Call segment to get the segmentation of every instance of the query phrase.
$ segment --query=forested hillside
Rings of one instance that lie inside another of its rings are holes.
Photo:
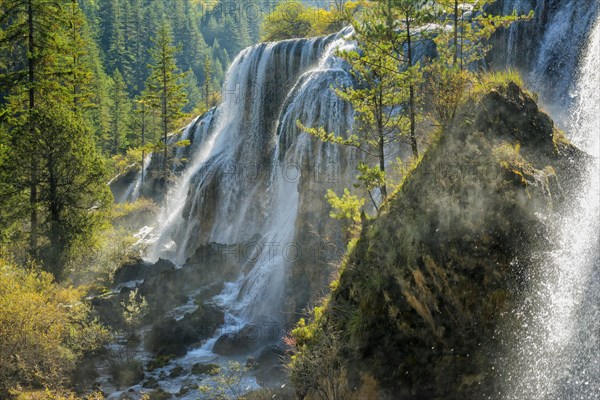
[[[12,243],[28,240],[29,254],[47,254],[43,246],[52,248],[57,258],[66,244],[90,236],[96,223],[84,210],[95,208],[99,213],[110,203],[105,183],[133,162],[141,163],[142,154],[165,149],[165,136],[184,125],[187,118],[200,114],[217,102],[225,71],[232,58],[243,48],[258,40],[261,21],[273,3],[263,0],[241,3],[231,0],[204,2],[189,0],[62,0],[58,1],[32,0],[28,1],[3,1],[0,17],[0,102],[3,106],[1,125],[2,156],[6,159],[2,192],[4,201],[22,207],[5,207],[2,213],[4,239]],[[31,227],[31,235],[24,235],[21,223],[28,219]]]

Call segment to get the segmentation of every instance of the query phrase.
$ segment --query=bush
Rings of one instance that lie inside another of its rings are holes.
[[[337,18],[335,13],[327,10],[307,6],[298,0],[285,0],[278,5],[271,14],[267,15],[262,27],[262,41],[273,41],[312,36],[318,36],[332,32],[339,28],[336,23]]]
[[[8,398],[13,390],[20,387],[31,388],[57,388],[68,380],[77,363],[83,356],[100,349],[109,338],[108,332],[96,322],[91,320],[89,306],[81,301],[83,293],[76,289],[62,287],[54,283],[52,275],[32,267],[25,269],[4,260],[0,260],[0,398]]]
[[[96,393],[89,395],[85,397],[79,397],[71,392],[65,391],[53,391],[46,389],[46,390],[23,392],[15,392],[16,400],[102,400],[104,397],[100,393]]]

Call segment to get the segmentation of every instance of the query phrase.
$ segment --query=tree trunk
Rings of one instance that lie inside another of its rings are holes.
[[[454,46],[453,65],[455,66],[457,65],[459,48],[458,43],[458,21],[459,1],[455,0],[454,5]]]
[[[167,69],[166,58],[167,56],[166,51],[165,44],[163,44],[163,62],[164,64],[162,69],[163,79],[162,107],[163,125],[164,152],[163,171],[166,185],[167,165],[167,158],[168,154],[167,147],[168,122],[167,111]]]
[[[60,223],[60,203],[58,191],[58,184],[55,169],[53,155],[50,153],[47,160],[48,178],[48,184],[50,220],[50,241],[49,268],[56,280],[60,280],[62,273],[60,266],[60,259],[65,247],[62,238]]]
[[[141,131],[142,153],[142,159],[141,180],[140,195],[142,194],[144,181],[144,176],[145,170],[144,172],[145,158],[145,104],[142,103],[141,126]]]
[[[416,122],[415,99],[415,88],[412,80],[409,86],[409,102],[410,124],[410,141],[413,154],[414,158],[418,158],[419,154],[418,149],[418,145],[416,137]],[[411,28],[409,14],[407,12],[406,17],[407,50],[408,66],[409,70],[413,65],[412,44],[411,32]]]
[[[33,0],[28,0],[28,6],[27,10],[28,16],[28,53],[27,57],[28,67],[28,80],[29,86],[28,90],[29,98],[29,129],[31,149],[30,158],[30,210],[30,236],[29,251],[33,258],[37,258],[38,226],[38,215],[37,211],[38,195],[37,191],[38,181],[37,149],[35,137],[36,136],[33,112],[35,108],[35,60],[34,56],[35,52],[34,35],[34,19]]]
[[[383,121],[382,117],[383,109],[383,95],[380,90],[379,95],[378,103],[379,101],[379,107],[377,119],[377,126],[379,141],[378,152],[379,150],[379,162],[380,170],[385,174],[385,141]],[[381,188],[382,200],[387,197],[387,186],[385,180]]]

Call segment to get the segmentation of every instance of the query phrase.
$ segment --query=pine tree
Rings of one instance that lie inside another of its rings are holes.
[[[439,125],[445,128],[452,122],[458,107],[463,100],[467,88],[476,76],[478,65],[490,49],[488,40],[497,29],[508,26],[518,19],[527,20],[532,18],[532,12],[527,16],[519,16],[515,14],[508,16],[487,15],[486,11],[489,1],[468,0],[459,2],[455,0],[436,0],[440,10],[436,19],[442,27],[436,30],[434,40],[439,58],[432,61],[426,68],[428,79],[426,86],[429,105],[433,116]],[[444,27],[450,14],[452,29],[448,30]]]
[[[65,8],[67,3],[63,1],[33,0],[8,0],[3,3],[4,12],[0,17],[0,24],[3,28],[0,32],[0,44],[4,53],[11,56],[0,77],[3,86],[9,91],[9,114],[20,116],[19,120],[14,120],[9,129],[9,133],[24,152],[21,156],[28,160],[28,169],[20,178],[29,191],[29,251],[33,257],[37,259],[39,226],[38,210],[39,196],[38,188],[39,184],[39,168],[37,131],[36,110],[39,99],[52,97],[53,92],[60,92],[60,86],[55,78],[61,74],[56,55],[62,50],[60,46],[63,42],[61,36],[64,32]]]
[[[106,186],[107,172],[104,161],[96,152],[92,136],[81,117],[74,113],[70,108],[70,104],[44,102],[35,111],[38,133],[40,164],[39,173],[40,207],[43,218],[42,232],[48,241],[41,249],[41,261],[58,280],[63,277],[63,270],[71,250],[79,243],[89,241],[93,234],[101,225],[104,217],[103,212],[112,199]]]
[[[70,91],[73,98],[73,109],[81,113],[86,109],[94,106],[93,102],[94,92],[94,83],[95,78],[93,70],[93,43],[88,31],[87,22],[77,0],[71,0],[67,18],[68,29],[67,38],[67,43],[65,50],[67,58],[68,68],[66,79]]]
[[[418,115],[417,111],[419,98],[418,94],[423,80],[423,74],[420,64],[415,58],[415,50],[418,44],[423,41],[423,34],[418,32],[423,29],[432,14],[432,10],[427,0],[384,0],[385,4],[380,10],[385,21],[384,40],[388,40],[392,45],[387,55],[398,61],[399,69],[395,71],[408,87],[409,93],[407,104],[408,115],[410,120],[409,129],[409,140],[414,158],[418,158],[419,154],[416,132],[417,119]],[[371,40],[382,40],[367,27],[365,34],[374,36]]]
[[[8,143],[0,174],[3,206],[28,195],[29,207],[19,207],[29,213],[27,229],[29,254],[59,278],[65,265],[64,260],[73,245],[88,239],[96,222],[102,219],[102,210],[107,204],[110,197],[105,184],[106,178],[103,163],[95,151],[93,137],[86,127],[81,112],[88,90],[83,90],[89,82],[85,50],[87,45],[83,32],[84,23],[78,16],[78,6],[70,0],[28,0],[5,2],[7,13],[1,16],[2,31],[0,41],[2,54],[12,53],[15,57],[2,70],[2,81],[9,89],[3,113],[9,117],[2,121],[0,144]],[[11,216],[11,220],[23,224],[25,218],[21,212]],[[8,187],[15,189],[10,192],[3,191]],[[74,43],[82,48],[73,49]]]
[[[160,110],[161,127],[164,157],[163,162],[163,172],[166,178],[168,162],[167,138],[169,131],[175,127],[175,123],[183,116],[182,109],[186,102],[186,95],[182,84],[183,74],[179,72],[176,62],[176,57],[178,49],[172,44],[172,36],[170,28],[167,23],[163,23],[159,29],[155,41],[155,46],[152,52],[152,56],[154,63],[150,65],[151,73],[146,85],[150,101],[153,107]]]
[[[124,141],[129,129],[131,107],[127,91],[127,86],[119,70],[116,70],[113,76],[111,88],[111,97],[113,102],[110,110],[111,120],[110,154],[115,155],[125,149],[125,145]]]
[[[187,104],[183,107],[183,112],[188,113],[192,112],[193,110],[201,104],[203,97],[197,78],[192,70],[188,70],[184,75],[183,81],[187,99]]]
[[[341,52],[340,56],[350,64],[350,71],[355,80],[355,86],[335,89],[338,96],[351,104],[355,112],[354,128],[351,133],[330,133],[319,127],[304,127],[300,121],[299,126],[309,133],[324,141],[357,148],[361,152],[377,161],[377,165],[373,168],[364,163],[359,164],[359,181],[369,194],[374,205],[378,208],[371,193],[373,189],[378,188],[383,198],[387,197],[386,169],[389,147],[393,142],[404,141],[410,143],[414,156],[419,157],[415,131],[416,118],[416,64],[412,66],[413,60],[405,55],[404,46],[413,37],[408,27],[400,27],[396,8],[392,8],[392,0],[385,0],[364,15],[360,21],[355,21],[355,34],[358,50]]]
[[[532,18],[533,14],[519,17],[515,14],[506,16],[486,14],[486,9],[492,1],[482,0],[437,0],[436,2],[440,7],[440,15],[437,19],[444,21],[450,14],[452,30],[440,29],[437,33],[436,42],[440,56],[444,60],[450,65],[462,70],[483,59],[490,49],[488,40],[497,29],[507,27],[518,19],[525,20]]]
[[[204,95],[206,110],[209,110],[211,105],[210,102],[211,89],[212,85],[213,71],[213,64],[210,56],[206,55],[204,61],[204,86],[203,84],[204,90]]]

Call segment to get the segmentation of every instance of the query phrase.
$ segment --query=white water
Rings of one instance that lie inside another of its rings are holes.
[[[506,64],[521,69],[531,87],[541,94],[552,107],[554,120],[563,118],[562,112],[565,105],[571,105],[569,92],[577,74],[577,61],[588,34],[594,21],[598,6],[598,0],[497,0],[501,3],[503,14],[511,14],[516,10],[519,15],[525,15],[534,10],[533,20],[515,23],[510,27],[506,36],[506,54],[502,54],[506,60]]]
[[[192,137],[191,160],[167,195],[146,258],[150,261],[166,258],[182,266],[200,244],[212,242],[235,245],[259,236],[259,241],[245,258],[239,261],[239,280],[226,284],[226,291],[213,300],[225,308],[227,322],[223,330],[256,320],[279,320],[287,273],[301,251],[295,242],[300,199],[298,188],[300,181],[315,178],[316,187],[323,186],[323,192],[318,194],[320,200],[331,183],[322,178],[331,162],[340,165],[343,154],[333,146],[316,142],[297,128],[296,120],[301,118],[308,124],[322,124],[328,127],[349,127],[352,120],[351,110],[329,88],[337,79],[349,83],[349,76],[334,56],[337,47],[346,43],[343,32],[339,37],[319,38],[260,44],[242,51],[230,67],[224,87],[224,101],[216,109],[186,128],[181,139]],[[303,175],[302,168],[308,161],[316,177]]]
[[[346,185],[355,177],[353,155],[332,145],[319,142],[299,130],[295,122],[301,118],[306,124],[344,131],[350,128],[353,118],[352,110],[330,89],[333,84],[351,84],[350,75],[334,55],[337,48],[347,44],[345,31],[336,37],[295,40],[257,45],[242,52],[230,67],[224,87],[224,102],[200,120],[191,123],[177,140],[191,139],[189,151],[177,150],[177,158],[189,155],[190,160],[166,196],[157,227],[145,229],[143,235],[153,241],[145,257],[151,262],[163,257],[184,268],[186,262],[200,244],[212,242],[234,245],[243,244],[251,238],[259,238],[255,246],[238,261],[239,275],[235,281],[226,283],[222,292],[210,300],[225,312],[225,323],[214,337],[165,368],[152,373],[166,391],[175,393],[191,379],[197,381],[192,375],[167,380],[163,374],[178,364],[188,370],[195,363],[217,362],[223,364],[227,361],[211,352],[219,335],[236,332],[249,323],[255,323],[275,340],[279,339],[279,331],[273,336],[273,323],[280,321],[288,273],[302,250],[296,241],[302,207],[324,201],[325,190],[339,183]],[[184,399],[197,399],[197,392],[193,391]],[[256,387],[256,382],[249,378],[248,387]]]
[[[576,96],[569,135],[571,140],[593,157],[587,167],[585,183],[572,203],[568,214],[558,221],[559,230],[556,248],[552,253],[546,254],[547,260],[542,266],[530,296],[515,317],[522,325],[506,367],[508,371],[502,398],[513,400],[596,400],[600,395],[600,206],[600,16],[586,44],[576,87]]]
[[[158,220],[160,229],[157,236],[148,251],[147,258],[151,261],[157,261],[159,257],[167,255],[170,250],[171,252],[172,243],[168,240],[168,236],[176,224],[181,223],[181,214],[189,188],[191,178],[203,164],[213,151],[216,138],[216,133],[205,139],[204,143],[198,152],[194,155],[190,164],[179,179],[178,183],[170,189]],[[212,121],[213,113],[209,112],[197,126],[197,129],[201,131],[200,139],[204,139]],[[187,132],[196,124],[192,123],[186,129]]]

